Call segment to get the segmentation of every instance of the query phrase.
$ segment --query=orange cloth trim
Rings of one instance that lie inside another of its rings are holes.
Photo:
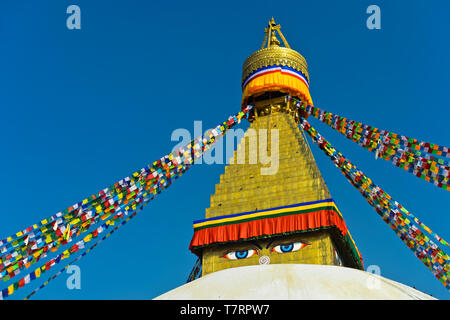
[[[235,224],[231,224],[202,229],[195,231],[189,247],[191,251],[197,246],[201,246],[232,241],[236,241],[251,238],[267,235],[272,235],[281,234],[289,232],[303,231],[325,227],[336,226],[341,232],[343,236],[347,235],[348,230],[344,222],[334,210],[321,210],[307,213],[289,215],[273,218],[259,219]]]
[[[309,89],[304,82],[295,76],[278,71],[262,75],[257,77],[249,82],[246,86],[243,91],[243,102],[249,97],[256,94],[263,93],[267,91],[280,91],[285,92],[293,96],[299,96],[305,100],[309,105],[313,105],[312,99],[310,95]]]

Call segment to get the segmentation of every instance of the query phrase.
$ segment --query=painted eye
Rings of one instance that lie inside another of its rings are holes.
[[[293,252],[302,249],[308,245],[308,244],[299,241],[297,242],[296,242],[285,244],[278,245],[274,247],[273,246],[272,252],[283,253]]]
[[[235,260],[248,258],[256,254],[256,250],[252,249],[247,249],[249,250],[235,251],[231,251],[224,255],[223,257],[228,259],[231,260]]]

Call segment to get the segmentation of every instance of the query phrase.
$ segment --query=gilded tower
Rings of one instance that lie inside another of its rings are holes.
[[[348,230],[342,215],[333,199],[317,166],[308,144],[297,123],[295,109],[285,97],[290,95],[312,105],[309,89],[309,75],[306,61],[301,54],[291,48],[273,18],[269,22],[261,48],[246,59],[243,66],[242,83],[243,97],[241,106],[253,105],[249,128],[240,142],[238,147],[215,188],[205,219],[194,221],[194,234],[189,249],[202,259],[202,275],[225,269],[243,266],[263,264],[298,264],[339,265],[363,270],[362,259]]]

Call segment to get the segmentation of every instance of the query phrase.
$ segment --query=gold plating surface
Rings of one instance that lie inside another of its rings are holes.
[[[250,74],[263,67],[275,65],[287,66],[299,71],[303,73],[306,77],[309,83],[309,76],[307,68],[307,63],[303,56],[294,50],[285,47],[271,46],[273,47],[264,48],[259,50],[255,52],[246,59],[244,63],[243,68],[242,81],[244,81]]]

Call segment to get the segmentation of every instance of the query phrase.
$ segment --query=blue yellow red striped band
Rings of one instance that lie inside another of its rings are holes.
[[[242,88],[245,88],[248,83],[256,78],[270,73],[279,72],[286,74],[289,74],[301,80],[309,89],[309,83],[306,77],[302,72],[295,69],[291,67],[285,66],[268,66],[259,69],[252,73],[244,80],[242,84]]]
[[[333,200],[334,199],[327,199],[325,200],[315,201],[285,206],[262,210],[216,217],[201,220],[197,220],[193,222],[194,229],[202,228],[214,225],[226,223],[238,223],[243,220],[253,219],[258,218],[258,219],[269,218],[272,216],[285,213],[294,212],[306,210],[317,209],[323,207],[332,207],[338,214],[341,219],[343,219],[342,215]]]

